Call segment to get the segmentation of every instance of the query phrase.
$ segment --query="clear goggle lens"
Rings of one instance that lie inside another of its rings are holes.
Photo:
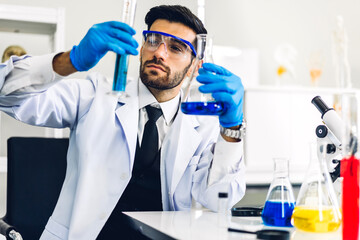
[[[155,51],[159,48],[161,44],[164,44],[166,52],[168,55],[174,58],[185,58],[190,57],[192,52],[194,52],[194,56],[196,54],[195,50],[189,42],[180,38],[175,37],[165,33],[158,32],[144,31],[143,36],[144,34],[144,48],[149,51]],[[190,44],[191,46],[187,45]]]

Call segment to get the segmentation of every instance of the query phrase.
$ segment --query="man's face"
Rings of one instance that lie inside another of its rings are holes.
[[[179,58],[174,58],[166,48],[165,44],[161,44],[155,51],[150,51],[143,45],[141,49],[140,60],[141,64],[140,69],[140,77],[143,83],[148,87],[160,90],[172,89],[180,85],[186,74],[189,74],[193,58],[190,51],[186,53],[185,57]],[[180,23],[170,22],[166,20],[160,19],[153,23],[150,29],[152,31],[164,32],[181,38],[190,42],[194,42],[196,34],[192,29]]]

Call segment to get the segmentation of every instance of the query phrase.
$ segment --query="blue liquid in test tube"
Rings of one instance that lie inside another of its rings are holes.
[[[127,76],[129,59],[129,55],[120,55],[118,54],[116,58],[115,71],[114,75],[113,84],[112,90],[116,92],[124,92],[126,87],[127,80]]]
[[[213,101],[215,102],[184,102],[181,104],[181,108],[182,112],[186,114],[199,115],[221,115],[225,110],[223,103]]]

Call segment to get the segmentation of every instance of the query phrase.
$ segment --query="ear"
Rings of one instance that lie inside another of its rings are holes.
[[[142,53],[143,47],[142,45],[139,53],[139,61],[141,62]]]

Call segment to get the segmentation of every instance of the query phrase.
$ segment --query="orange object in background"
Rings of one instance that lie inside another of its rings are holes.
[[[359,234],[359,172],[359,160],[355,156],[351,156],[347,158],[344,158],[341,162],[341,175],[343,178],[343,198],[342,202],[343,212],[343,240],[358,240]]]
[[[322,70],[320,69],[310,69],[310,73],[311,79],[312,84],[315,84],[318,80],[320,77],[322,73]]]
[[[286,72],[287,70],[284,66],[280,65],[277,70],[277,75],[280,76]]]

